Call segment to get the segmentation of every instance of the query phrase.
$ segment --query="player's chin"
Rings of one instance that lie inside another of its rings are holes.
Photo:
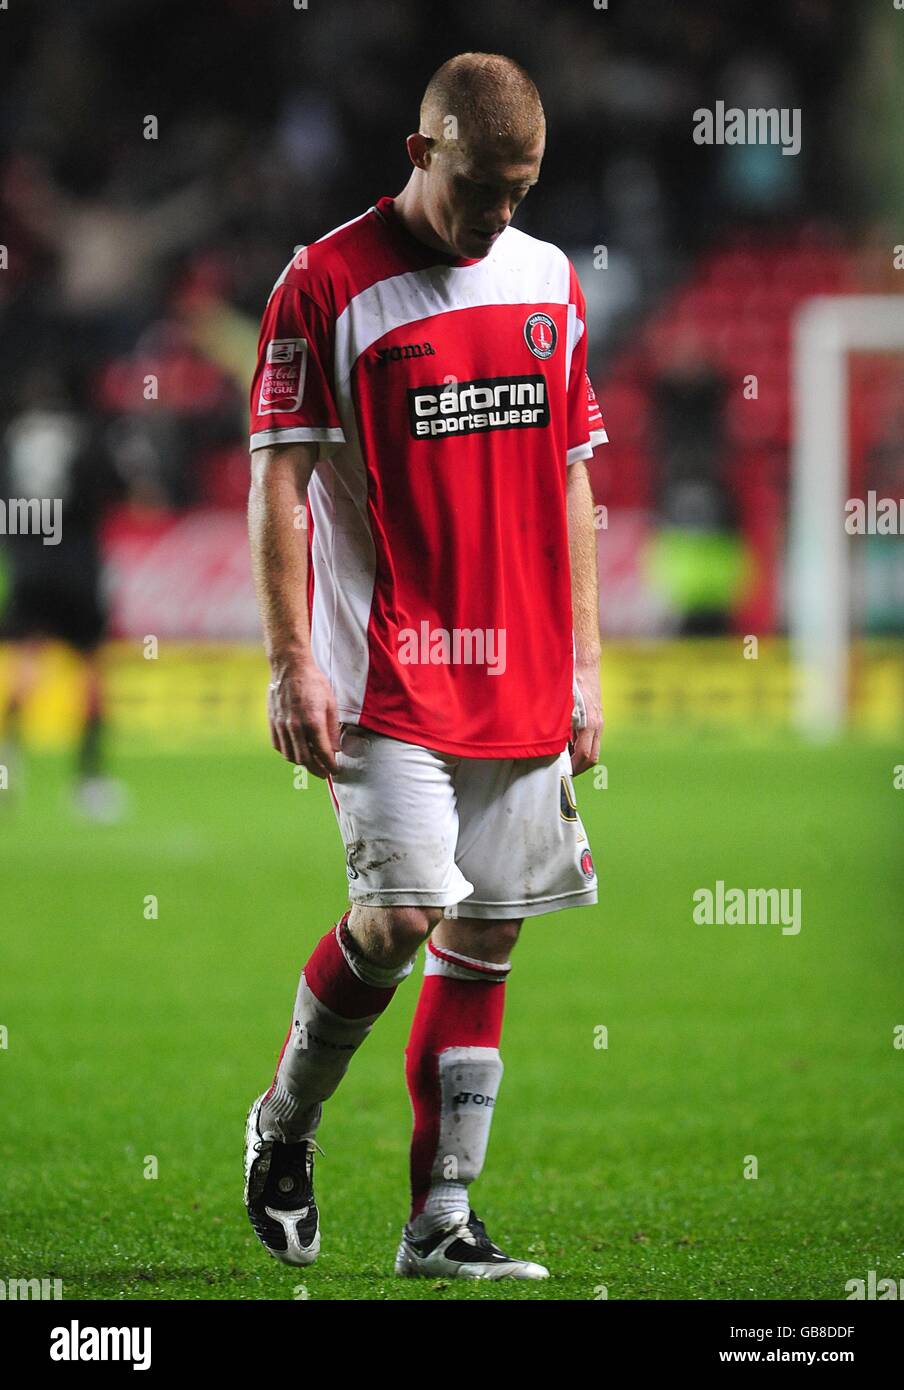
[[[488,237],[483,236],[475,231],[469,230],[463,233],[459,241],[458,249],[459,255],[469,259],[478,259],[486,257],[498,238],[498,233]]]

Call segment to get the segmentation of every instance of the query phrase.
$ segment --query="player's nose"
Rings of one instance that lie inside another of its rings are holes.
[[[499,209],[488,215],[486,214],[477,228],[482,231],[489,234],[502,230],[508,226],[512,218],[512,210],[507,206]]]
[[[495,204],[484,209],[481,226],[481,230],[491,233],[501,230],[508,226],[513,216],[513,209],[508,195],[503,195]]]

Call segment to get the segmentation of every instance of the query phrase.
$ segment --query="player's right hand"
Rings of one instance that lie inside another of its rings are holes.
[[[335,697],[329,682],[312,660],[303,662],[281,663],[274,666],[272,678],[268,688],[268,712],[272,744],[288,761],[304,767],[322,779],[338,770],[334,754],[339,748],[339,727]]]

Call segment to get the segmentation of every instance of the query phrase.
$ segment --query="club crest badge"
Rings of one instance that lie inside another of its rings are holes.
[[[528,347],[535,356],[543,360],[550,358],[556,349],[558,333],[554,320],[547,314],[543,312],[536,312],[528,317],[524,326],[524,336]]]

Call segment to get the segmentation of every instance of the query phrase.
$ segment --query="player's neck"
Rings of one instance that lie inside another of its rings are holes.
[[[412,178],[404,189],[393,199],[393,209],[401,224],[410,235],[433,250],[440,251],[453,256],[457,255],[455,249],[438,237],[428,220]]]

